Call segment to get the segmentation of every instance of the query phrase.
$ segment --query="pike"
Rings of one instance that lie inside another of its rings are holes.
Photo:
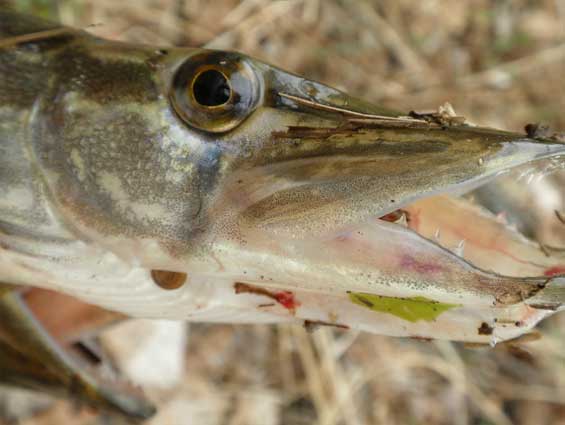
[[[40,290],[54,291],[111,311],[108,322],[125,316],[196,321],[248,323],[295,323],[357,329],[386,335],[442,339],[491,344],[526,334],[541,320],[561,309],[565,296],[562,255],[544,256],[540,247],[460,195],[484,185],[524,164],[564,166],[565,145],[554,137],[536,137],[468,125],[451,116],[407,114],[379,107],[236,52],[186,48],[164,48],[103,40],[87,33],[4,9],[0,10],[0,283],[0,379],[26,387],[62,391],[91,405],[142,420],[154,411],[139,392],[104,381],[67,350],[48,323],[51,312]],[[76,320],[68,307],[66,323]],[[491,242],[492,231],[497,233],[497,245]]]

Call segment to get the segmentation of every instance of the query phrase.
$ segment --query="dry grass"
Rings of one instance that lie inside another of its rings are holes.
[[[556,128],[565,129],[565,0],[513,1],[462,0],[458,1],[422,0],[282,0],[142,0],[130,1],[102,0],[60,1],[54,9],[49,1],[19,1],[29,7],[40,3],[39,12],[59,15],[64,22],[78,27],[101,24],[90,30],[106,37],[140,42],[235,49],[377,102],[404,109],[431,109],[448,100],[459,113],[478,123],[519,130],[528,122],[542,121]],[[543,339],[520,347],[505,345],[490,349],[468,349],[458,344],[405,340],[322,329],[311,335],[296,327],[192,325],[187,359],[188,367],[185,383],[172,393],[157,393],[162,411],[153,424],[318,424],[322,425],[393,424],[565,424],[565,319],[562,315],[543,324]],[[25,424],[72,423],[70,407],[60,402],[53,412]],[[84,423],[93,423],[93,417],[87,416]]]

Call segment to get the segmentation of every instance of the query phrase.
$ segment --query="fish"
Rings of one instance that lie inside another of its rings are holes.
[[[558,137],[517,133],[472,125],[446,109],[432,114],[398,111],[373,104],[237,52],[192,48],[149,46],[101,39],[89,33],[2,8],[0,12],[0,264],[1,370],[9,370],[24,357],[29,367],[18,370],[12,381],[34,388],[42,381],[69,392],[87,404],[141,420],[155,412],[141,393],[108,385],[67,352],[46,323],[45,297],[25,295],[48,291],[127,317],[234,323],[295,323],[311,328],[329,326],[401,337],[441,339],[491,345],[528,334],[540,321],[562,309],[565,296],[564,257],[558,252],[548,257],[540,246],[467,196],[523,167],[564,168],[565,143]]]

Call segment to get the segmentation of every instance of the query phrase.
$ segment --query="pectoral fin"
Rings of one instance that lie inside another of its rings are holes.
[[[128,385],[123,385],[117,382],[106,382],[96,374],[91,366],[68,353],[46,329],[27,304],[22,293],[2,284],[0,288],[0,382],[35,390],[47,391],[57,396],[63,396],[75,399],[89,406],[124,416],[132,420],[141,420],[152,416],[155,410],[139,391]],[[51,310],[51,314],[58,314],[56,310]]]

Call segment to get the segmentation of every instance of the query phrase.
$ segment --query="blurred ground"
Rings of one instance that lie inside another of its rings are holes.
[[[100,24],[88,30],[105,37],[145,43],[237,49],[271,63],[340,88],[375,102],[406,110],[427,110],[449,101],[460,115],[480,124],[521,131],[526,123],[541,121],[556,129],[565,130],[565,0],[513,1],[461,0],[457,1],[361,0],[141,0],[120,2],[113,0],[16,0],[20,8],[47,16],[58,17],[67,24],[80,27]],[[297,327],[190,325],[186,377],[175,390],[148,390],[159,402],[161,412],[151,424],[227,424],[231,425],[370,424],[565,424],[565,318],[563,314],[543,324],[543,339],[520,346],[500,345],[493,349],[470,349],[453,343],[404,340],[321,329],[312,335]],[[118,423],[83,413],[76,418],[72,405],[60,401],[51,409],[23,425]]]

